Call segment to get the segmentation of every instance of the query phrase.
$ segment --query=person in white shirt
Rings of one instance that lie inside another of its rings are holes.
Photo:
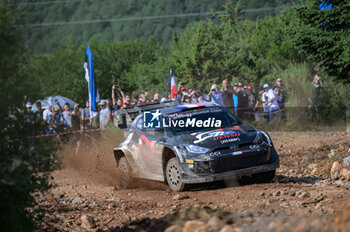
[[[262,99],[264,107],[264,111],[269,113],[269,120],[276,116],[276,112],[279,108],[277,100],[277,98],[274,91],[271,89],[267,83],[266,82],[263,86],[264,92],[262,96]]]
[[[111,114],[110,110],[107,106],[107,104],[106,100],[101,100],[101,102],[99,104],[101,108],[100,113],[99,111],[100,128],[102,128],[102,129],[107,127],[111,119]]]
[[[43,119],[45,122],[49,122],[50,119],[53,113],[52,110],[52,106],[50,105],[44,110],[43,115]]]

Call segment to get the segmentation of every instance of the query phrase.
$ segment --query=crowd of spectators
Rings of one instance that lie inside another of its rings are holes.
[[[210,102],[227,108],[240,118],[243,119],[259,121],[264,120],[268,121],[274,118],[278,112],[285,111],[285,105],[286,95],[281,78],[276,79],[276,85],[272,88],[266,83],[256,93],[251,85],[246,85],[241,81],[231,86],[228,80],[223,80],[221,86],[214,84],[211,87],[209,92],[205,93],[198,89],[191,88],[187,88],[184,83],[179,82],[177,94],[173,99],[170,99],[170,93],[166,96],[161,97],[160,93],[157,92],[151,97],[148,90],[141,92],[133,97],[129,94],[123,92],[119,85],[113,85],[112,90],[111,99],[102,100],[98,103],[99,112],[89,111],[89,101],[85,101],[85,107],[80,107],[78,103],[72,107],[69,103],[65,103],[63,107],[56,100],[56,106],[49,106],[43,111],[40,101],[35,104],[36,109],[34,114],[30,102],[26,103],[27,111],[27,121],[41,121],[48,125],[47,133],[55,133],[55,129],[62,126],[74,130],[84,130],[92,128],[105,128],[112,125],[113,117],[116,111],[120,109],[157,103],[168,101],[175,101],[179,104]],[[315,85],[319,84],[319,80],[315,80]]]

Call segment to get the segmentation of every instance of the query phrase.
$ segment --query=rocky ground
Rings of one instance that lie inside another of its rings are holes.
[[[41,207],[46,211],[42,225],[45,230],[72,231],[217,231],[331,231],[350,231],[350,209],[347,208],[350,202],[350,183],[347,178],[347,158],[350,154],[349,148],[350,138],[345,132],[334,132],[330,133],[320,132],[272,132],[271,137],[280,156],[281,167],[277,170],[277,175],[272,183],[239,185],[236,181],[228,181],[207,186],[201,185],[194,186],[190,191],[179,193],[172,192],[164,183],[137,180],[133,189],[119,189],[120,181],[111,152],[112,146],[118,142],[106,138],[96,151],[89,141],[83,141],[79,148],[73,146],[62,153],[63,165],[52,174],[54,187],[46,196],[36,196]]]

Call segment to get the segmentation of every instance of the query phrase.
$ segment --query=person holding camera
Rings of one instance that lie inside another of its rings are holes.
[[[223,100],[222,94],[220,90],[218,88],[216,84],[213,84],[210,89],[210,91],[208,95],[209,99],[210,102],[211,100],[211,102],[220,106],[225,106]]]

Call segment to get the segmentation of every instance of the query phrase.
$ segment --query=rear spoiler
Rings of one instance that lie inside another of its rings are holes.
[[[130,108],[126,108],[115,111],[114,117],[113,120],[114,124],[120,128],[120,129],[124,129],[129,128],[132,122],[137,116],[145,111],[149,111],[178,105],[178,103],[173,101],[165,101],[165,102],[149,104],[145,105],[132,107]]]

